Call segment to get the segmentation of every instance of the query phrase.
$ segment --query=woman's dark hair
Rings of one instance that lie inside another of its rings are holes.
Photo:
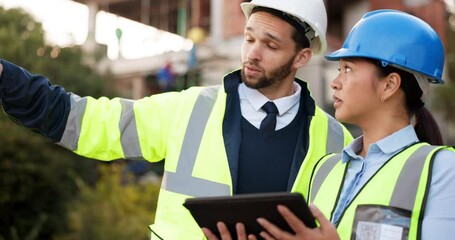
[[[260,12],[260,11],[269,13],[285,21],[291,25],[292,25],[294,30],[292,34],[292,39],[295,41],[296,45],[296,50],[299,51],[302,49],[310,47],[310,43],[306,36],[305,35],[305,31],[304,27],[289,15],[282,12],[278,10],[264,7],[256,7],[252,9],[252,14],[256,12]]]
[[[443,139],[438,125],[431,113],[425,108],[424,103],[421,99],[423,93],[419,86],[417,81],[412,73],[399,69],[389,65],[383,67],[380,61],[372,60],[378,67],[379,77],[384,77],[394,72],[399,74],[402,80],[400,87],[403,91],[405,95],[405,102],[408,113],[415,116],[415,123],[414,128],[420,141],[435,145],[443,145]]]

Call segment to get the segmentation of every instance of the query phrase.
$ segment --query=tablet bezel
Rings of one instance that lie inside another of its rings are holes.
[[[190,211],[193,217],[200,227],[204,227],[208,228],[214,233],[219,236],[218,230],[216,226],[217,222],[221,221],[225,223],[233,237],[236,237],[235,224],[241,221],[245,226],[247,234],[253,234],[259,237],[259,232],[264,230],[255,220],[259,217],[265,218],[282,229],[292,233],[294,233],[277,209],[277,205],[285,205],[309,227],[313,228],[317,226],[315,220],[310,211],[304,197],[299,193],[280,192],[276,193],[265,193],[245,194],[230,196],[187,198],[183,205]]]

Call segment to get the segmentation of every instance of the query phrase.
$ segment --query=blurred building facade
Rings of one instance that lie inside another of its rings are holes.
[[[193,51],[171,52],[160,55],[136,59],[123,59],[109,60],[106,64],[111,70],[114,77],[113,81],[124,97],[139,98],[160,91],[154,84],[156,73],[167,62],[172,62],[176,77],[176,89],[180,90],[195,84],[202,85],[210,85],[219,84],[224,74],[240,67],[240,49],[243,38],[243,30],[245,23],[245,18],[239,6],[242,0],[74,0],[88,6],[90,10],[89,18],[89,31],[95,31],[96,12],[105,11],[166,31],[190,38],[196,43]],[[338,49],[351,28],[362,16],[367,11],[383,8],[402,10],[422,18],[435,28],[445,43],[447,14],[444,1],[439,0],[325,0],[328,16],[327,38],[328,42],[328,52]],[[322,56],[315,56],[308,66],[298,72],[298,76],[309,83],[313,96],[320,106],[330,106],[331,98],[329,83],[337,74],[337,63],[324,61]],[[89,37],[84,45],[89,52],[97,47],[94,40]],[[192,61],[192,65],[187,64]]]

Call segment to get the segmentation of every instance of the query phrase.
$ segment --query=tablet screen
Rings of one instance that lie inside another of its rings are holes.
[[[287,192],[283,193],[272,193],[244,194],[231,196],[213,197],[187,198],[183,205],[189,210],[200,227],[206,227],[219,236],[216,223],[220,221],[224,222],[227,226],[232,236],[236,237],[235,223],[242,222],[245,226],[247,234],[254,234],[258,237],[263,228],[257,223],[256,219],[261,217],[266,219],[278,226],[282,229],[292,233],[293,231],[277,210],[277,205],[285,205],[309,227],[314,228],[316,224],[314,219],[303,196],[299,193],[292,193]]]

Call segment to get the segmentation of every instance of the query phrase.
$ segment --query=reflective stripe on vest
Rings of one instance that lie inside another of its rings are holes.
[[[140,148],[139,140],[134,112],[134,100],[119,98],[118,99],[121,105],[121,112],[120,121],[118,126],[119,130],[122,134],[120,140],[124,156],[125,159],[136,160],[143,160],[142,152]],[[83,117],[87,107],[87,103],[88,99],[85,97],[81,97],[75,94],[71,94],[70,98],[71,106],[71,110],[69,114],[65,130],[59,143],[58,144],[71,150],[74,151],[78,149],[78,143],[81,132]]]
[[[328,121],[327,141],[326,148],[326,154],[340,152],[344,145],[344,134],[343,129],[340,123],[327,113],[325,113],[327,117]]]
[[[420,180],[423,168],[425,164],[427,156],[434,149],[438,147],[436,146],[426,145],[421,147],[413,153],[410,157],[406,162],[398,178],[390,201],[390,205],[393,206],[398,207],[412,211],[417,193],[419,180]]]
[[[219,183],[199,178],[191,177],[199,147],[201,143],[206,124],[214,105],[219,86],[202,89],[192,111],[183,142],[175,173],[166,171],[164,173],[162,182],[162,186],[165,190],[178,193],[196,197],[209,196],[230,195],[231,194],[229,185]],[[332,117],[326,113],[328,121],[328,128],[326,149],[326,153],[336,152],[343,148],[344,138],[344,134],[342,126]]]
[[[169,191],[196,197],[205,196],[230,195],[230,186],[228,185],[215,182],[191,176],[195,163],[197,155],[202,139],[206,124],[213,108],[218,90],[220,86],[215,86],[202,89],[197,99],[190,117],[187,129],[186,130],[182,146],[175,173],[166,171],[164,173],[162,181],[162,188]]]
[[[389,204],[392,206],[398,207],[412,211],[413,209],[418,187],[418,183],[420,179],[423,167],[424,167],[426,159],[429,153],[438,146],[425,145],[416,150],[409,158],[406,162],[398,178]],[[311,188],[311,202],[313,202],[324,180],[335,166],[341,160],[341,154],[335,154],[327,159],[321,166],[314,178]]]
[[[311,190],[310,199],[310,203],[314,202],[315,197],[325,179],[341,158],[341,154],[335,154],[325,161],[317,172],[312,183]]]
[[[78,148],[78,142],[81,131],[82,121],[87,104],[87,99],[71,93],[70,100],[71,110],[68,117],[66,127],[61,139],[57,144],[62,146],[68,149],[73,151]]]
[[[205,196],[226,195],[230,195],[230,186],[198,178],[193,178],[191,175],[202,138],[206,124],[213,108],[218,91],[219,86],[215,86],[202,89],[197,99],[189,120],[182,146],[182,148],[175,173],[169,172],[165,172],[163,177],[164,189],[174,192],[194,196]],[[121,115],[119,125],[119,131],[122,132],[120,141],[125,159],[143,159],[138,136],[134,111],[134,100],[124,99],[118,98],[121,105]],[[73,151],[77,150],[79,138],[81,134],[82,120],[87,107],[87,97],[83,98],[75,94],[71,94],[70,99],[72,108],[68,117],[67,124],[63,136],[58,144]],[[328,120],[328,125],[326,149],[326,153],[337,152],[343,147],[344,137],[343,127],[332,117],[329,114],[325,113]]]
[[[123,151],[124,157],[131,160],[143,160],[143,156],[140,147],[139,139],[134,112],[134,100],[120,99],[120,102],[122,106],[122,111],[119,124],[119,128],[122,133],[120,139]]]

